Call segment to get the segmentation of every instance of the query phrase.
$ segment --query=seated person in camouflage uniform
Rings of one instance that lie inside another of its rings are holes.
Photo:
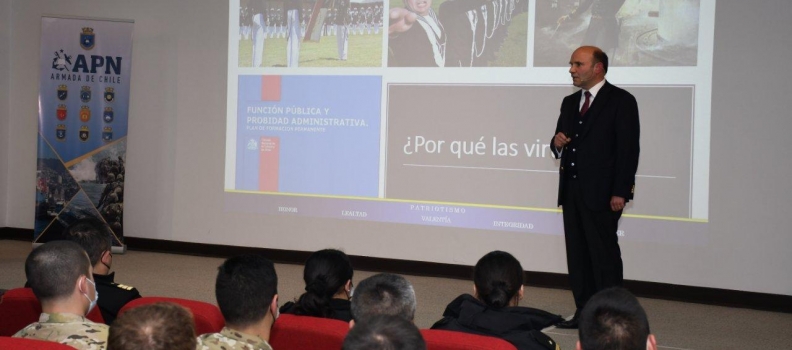
[[[67,241],[52,241],[33,250],[27,258],[25,264],[25,273],[34,294],[40,302],[43,311],[38,322],[33,323],[16,333],[15,337],[53,341],[80,349],[101,350],[105,349],[109,330],[107,325],[95,323],[84,317],[97,304],[98,296],[95,284],[92,279],[92,270],[88,256],[78,244]]]
[[[110,272],[113,260],[113,255],[111,251],[112,244],[111,237],[104,224],[95,219],[81,219],[69,226],[65,231],[66,238],[78,244],[88,253],[93,269],[93,276],[98,291],[101,296],[98,306],[106,324],[111,325],[117,316],[119,310],[128,302],[141,297],[137,289],[130,286],[114,282],[114,272]]]
[[[416,309],[416,299],[414,290],[411,284],[403,277],[395,274],[385,273],[380,273],[365,279],[361,281],[355,290],[351,303],[352,320],[350,322],[350,328],[354,327],[356,323],[375,315],[388,315],[400,317],[410,322],[413,322]]]
[[[197,341],[195,333],[193,317],[189,311],[183,307],[173,303],[163,302],[132,308],[116,320],[109,330],[108,350],[136,350],[140,349],[153,350],[195,350]]]
[[[219,268],[215,286],[217,303],[226,322],[226,326],[218,333],[205,334],[198,337],[198,349],[207,350],[273,350],[268,343],[272,326],[278,316],[277,276],[272,262],[259,255],[245,255],[227,259]]]
[[[427,348],[424,340],[418,328],[411,322],[399,316],[387,315],[374,315],[367,318],[357,326],[351,329],[344,340],[342,350],[375,350],[379,349],[398,350],[424,350]]]

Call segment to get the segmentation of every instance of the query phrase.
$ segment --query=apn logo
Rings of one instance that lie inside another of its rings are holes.
[[[71,62],[72,56],[68,55],[61,49],[61,50],[55,52],[55,56],[52,63],[52,68],[61,71],[71,71],[72,61]]]
[[[54,53],[54,57],[52,61],[52,69],[60,71],[68,71],[76,73],[97,73],[97,70],[104,67],[104,74],[111,74],[120,75],[121,71],[122,57],[103,56],[95,55],[90,55],[90,63],[86,56],[81,54],[77,56],[73,63],[72,58],[61,49]]]

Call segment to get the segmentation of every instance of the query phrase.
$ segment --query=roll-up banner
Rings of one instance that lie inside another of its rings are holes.
[[[130,94],[130,79],[133,21],[82,18],[42,17],[41,30],[38,149],[36,180],[36,201],[33,245],[63,238],[63,229],[78,220],[92,218],[102,223],[112,237],[113,251],[124,251],[123,236],[123,214],[126,143]]]

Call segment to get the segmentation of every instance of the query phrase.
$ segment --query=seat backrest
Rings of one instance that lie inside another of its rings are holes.
[[[225,325],[225,321],[218,307],[212,304],[201,301],[180,298],[160,297],[142,297],[131,301],[124,305],[119,311],[118,316],[120,317],[128,310],[135,307],[160,302],[169,302],[178,304],[190,310],[194,316],[196,335],[219,332]]]
[[[30,288],[17,288],[6,291],[0,300],[0,336],[10,337],[11,336],[31,323],[37,322],[42,311],[40,304]]]
[[[23,338],[15,338],[0,336],[0,349],[7,350],[74,350],[73,347],[55,342]]]
[[[421,329],[421,333],[427,345],[427,350],[516,350],[516,347],[510,343],[502,339],[494,337],[479,335],[453,331],[425,329]]]
[[[345,337],[349,330],[349,323],[338,320],[306,316],[300,316],[288,314],[282,314],[276,321],[273,326],[269,342],[273,349],[307,350],[320,349],[341,349]]]
[[[33,293],[31,288],[17,288],[6,291],[0,299],[0,336],[11,336],[31,323],[37,322],[42,311],[41,305]],[[105,323],[99,309],[96,307],[85,317],[97,323]],[[14,315],[10,318],[6,315]]]

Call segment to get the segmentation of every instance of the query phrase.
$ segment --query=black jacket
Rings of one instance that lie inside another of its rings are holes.
[[[333,315],[330,318],[348,322],[352,319],[351,312],[351,304],[349,300],[339,299],[332,298],[330,302],[330,307],[333,311]],[[320,317],[315,315],[308,315],[297,308],[297,304],[293,302],[288,302],[279,309],[279,311],[284,314],[291,314],[309,316]]]
[[[447,306],[442,319],[434,324],[431,328],[443,330],[457,331],[474,334],[497,337],[505,340],[512,344],[520,350],[550,350],[557,349],[557,343],[540,330],[563,320],[560,316],[552,314],[542,310],[526,307],[506,307],[498,309],[491,308],[471,295],[463,294],[458,297]]]

